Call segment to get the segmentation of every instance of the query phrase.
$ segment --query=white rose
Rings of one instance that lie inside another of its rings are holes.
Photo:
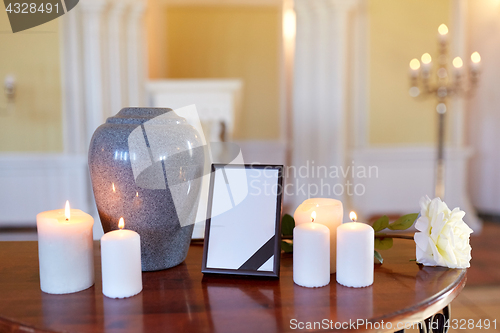
[[[414,237],[416,244],[416,254],[417,262],[427,266],[443,266],[451,268],[466,268],[470,267],[471,253],[471,248],[469,242],[471,233],[473,232],[463,220],[465,213],[458,208],[456,208],[451,211],[445,203],[439,198],[431,199],[426,196],[420,200],[421,213],[414,227],[420,232],[416,232]]]

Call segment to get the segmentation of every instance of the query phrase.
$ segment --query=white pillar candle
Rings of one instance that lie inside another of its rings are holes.
[[[318,223],[327,226],[330,231],[330,275],[336,272],[336,254],[337,232],[337,228],[342,224],[343,216],[343,206],[341,201],[329,198],[312,198],[304,201],[295,211],[294,216],[296,226],[305,223],[311,223],[311,214],[314,210],[316,213],[316,217],[313,223]]]
[[[142,291],[142,278],[141,259],[140,238],[139,234],[131,230],[123,230],[124,226],[124,220],[120,217],[119,226],[120,230],[111,231],[103,235],[101,239],[101,253],[102,275],[103,294],[108,297],[113,298],[123,298],[135,295]]]
[[[40,281],[41,291],[52,294],[63,294],[77,292],[91,287],[94,283],[93,239],[92,234],[94,220],[91,216],[77,209],[70,209],[69,202],[66,202],[66,208],[62,209],[42,212],[37,215],[38,249],[39,257]]]
[[[345,286],[358,288],[372,285],[374,278],[374,231],[372,227],[366,224],[355,222],[356,216],[354,212],[351,212],[353,222],[345,223],[338,227],[337,234],[337,269],[336,278],[338,283]]]
[[[310,218],[313,222],[303,223],[295,227],[293,233],[293,241],[294,245],[293,256],[293,279],[295,283],[301,286],[310,288],[317,287],[322,287],[328,285],[330,281],[330,232],[327,226],[314,222],[315,213],[314,210],[310,216]]]

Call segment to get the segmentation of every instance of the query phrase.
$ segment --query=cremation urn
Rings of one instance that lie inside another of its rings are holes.
[[[93,190],[101,223],[105,232],[118,229],[118,222],[121,216],[125,221],[125,228],[140,233],[142,270],[147,271],[161,270],[178,265],[186,258],[189,247],[197,210],[204,164],[204,150],[199,133],[184,119],[168,108],[124,108],[116,115],[107,119],[106,123],[97,128],[91,140],[89,151],[89,166]]]

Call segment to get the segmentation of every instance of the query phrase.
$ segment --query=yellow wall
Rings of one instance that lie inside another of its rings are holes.
[[[437,28],[442,22],[449,26],[451,8],[450,0],[369,0],[369,31],[370,37],[369,50],[370,54],[369,79],[370,98],[369,105],[369,142],[376,145],[381,144],[429,144],[435,142],[436,134],[436,116],[435,107],[436,103],[434,99],[416,100],[408,95],[409,86],[408,71],[409,63],[412,58],[420,58],[423,53],[428,52],[433,56],[437,53]]]
[[[165,43],[166,37],[166,29],[164,5],[161,0],[147,0],[147,5],[145,15],[145,23],[147,43],[147,53],[148,77],[151,79],[160,79],[166,77],[166,68],[167,64],[166,57],[166,47]]]
[[[243,100],[243,114],[235,121],[235,139],[279,139],[279,56],[280,34],[280,7],[234,6],[214,6],[210,7],[190,6],[167,6],[166,11],[166,69],[168,78],[242,78],[244,83]]]
[[[0,11],[0,151],[38,151],[43,152],[63,150],[62,135],[61,88],[59,31],[57,19],[26,31],[12,34],[6,11]],[[6,100],[3,90],[3,83],[6,75],[15,75],[17,86],[15,105],[14,109],[9,111],[5,110]]]

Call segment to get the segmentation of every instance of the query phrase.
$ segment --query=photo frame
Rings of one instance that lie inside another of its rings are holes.
[[[283,183],[283,165],[244,164],[239,165],[231,164],[212,164],[203,256],[202,267],[202,273],[213,273],[258,276],[279,277],[281,246],[281,218]]]

